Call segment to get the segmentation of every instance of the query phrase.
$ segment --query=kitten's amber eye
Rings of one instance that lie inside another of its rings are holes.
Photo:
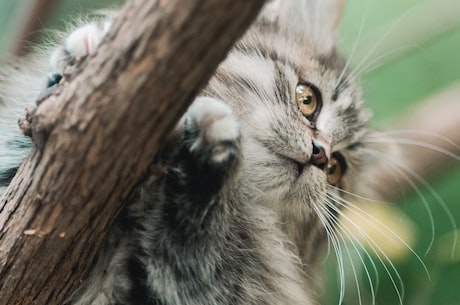
[[[296,88],[296,101],[299,108],[302,113],[305,117],[310,118],[316,111],[318,107],[318,99],[316,94],[314,90],[309,86],[305,84],[298,84]]]
[[[339,159],[343,159],[337,156],[333,155],[324,169],[325,173],[326,173],[328,182],[333,185],[337,185],[345,172],[345,168],[344,161]]]

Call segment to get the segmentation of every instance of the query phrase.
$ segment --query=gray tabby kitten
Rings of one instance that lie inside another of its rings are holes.
[[[135,304],[184,304],[195,305],[214,304],[314,304],[318,293],[317,265],[329,235],[331,243],[336,244],[333,233],[341,206],[330,198],[344,195],[339,189],[357,193],[358,180],[362,186],[363,167],[367,165],[363,140],[369,133],[365,126],[370,114],[363,108],[360,88],[347,74],[344,61],[338,56],[335,47],[335,30],[340,13],[336,0],[281,0],[268,2],[257,20],[236,45],[205,88],[190,107],[156,160],[163,172],[148,177],[131,196],[127,206],[120,216],[89,278],[67,303],[76,305]],[[87,24],[71,33],[62,44],[52,51],[50,65],[42,57],[2,69],[0,79],[0,186],[6,187],[30,147],[30,141],[17,131],[16,122],[26,105],[31,106],[42,90],[45,76],[49,74],[48,87],[56,86],[60,80],[63,68],[79,57],[93,53],[105,33],[110,27],[110,20],[99,24]]]

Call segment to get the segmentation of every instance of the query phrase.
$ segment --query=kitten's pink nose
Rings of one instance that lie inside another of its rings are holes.
[[[323,169],[326,165],[328,163],[328,159],[325,150],[320,144],[313,141],[312,144],[313,144],[313,148],[312,155],[310,161],[312,164],[321,169]]]

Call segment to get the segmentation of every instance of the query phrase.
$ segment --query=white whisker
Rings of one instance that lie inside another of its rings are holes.
[[[426,180],[416,173],[410,170],[405,168],[403,164],[394,160],[389,159],[386,155],[374,150],[368,150],[371,152],[378,158],[382,159],[385,161],[402,175],[411,185],[418,194],[426,206],[426,207],[429,212],[429,207],[427,202],[423,195],[410,178],[411,177],[417,180],[417,182],[424,186],[434,198],[443,210],[448,218],[451,224],[454,234],[454,240],[451,252],[451,256],[454,257],[457,244],[458,236],[457,224],[452,214],[447,205],[440,195],[433,188]],[[430,220],[433,220],[432,224],[433,228],[432,230],[433,234],[432,239],[428,248],[426,251],[425,256],[429,252],[434,242],[435,231],[434,230],[434,221],[431,213],[427,213],[430,215]]]
[[[389,166],[395,170],[411,187],[415,191],[417,195],[421,200],[427,212],[429,218],[430,226],[432,234],[428,247],[425,253],[425,257],[428,252],[429,252],[432,247],[434,243],[435,233],[435,228],[433,216],[429,207],[428,201],[426,199],[420,189],[412,180],[408,175],[409,170],[402,168],[395,163],[395,161],[389,158],[385,154],[381,154],[379,151],[370,149],[363,149],[368,151],[369,155],[374,157],[379,160],[385,162]]]
[[[394,138],[390,139],[392,140],[379,139],[371,140],[370,139],[362,141],[365,143],[392,143],[406,145],[411,145],[420,147],[427,148],[445,155],[454,159],[457,161],[460,161],[460,155],[455,154],[448,150],[438,146],[421,141],[416,140],[412,139]]]
[[[372,240],[365,231],[364,231],[339,209],[333,205],[329,206],[342,217],[350,222],[356,229],[361,232],[368,242],[369,245],[376,255],[378,259],[381,263],[387,273],[392,284],[398,296],[399,302],[402,305],[405,293],[404,289],[404,285],[401,277],[395,266],[381,247]],[[395,279],[380,255],[384,257],[386,262],[390,265],[391,269],[396,276],[399,283],[400,288],[399,289]],[[334,200],[332,197],[330,199]]]
[[[376,277],[376,284],[374,285],[371,275],[368,268],[364,261],[364,259],[361,254],[361,252],[356,245],[357,243],[362,250],[369,259],[376,275],[378,274],[377,268],[371,256],[366,249],[354,235],[342,224],[338,218],[325,208],[322,209],[330,215],[335,225],[341,229],[347,236],[356,252],[360,261],[364,268],[371,292],[372,302],[373,305],[375,304],[375,291],[378,284],[378,277]],[[358,296],[360,300],[361,305],[361,295],[358,280],[356,275],[355,268],[351,259],[351,255],[348,249],[346,247],[355,276],[355,281],[357,286],[358,292]],[[332,204],[327,200],[325,200],[328,206]]]
[[[348,79],[356,76],[357,71],[359,71],[366,62],[375,51],[380,47],[382,43],[395,29],[404,19],[408,13],[410,11],[407,11],[394,21],[394,22],[380,37],[374,44],[373,46],[362,59],[355,67],[350,73]]]
[[[329,258],[331,254],[331,246],[330,244],[331,242],[328,237],[327,240],[327,247],[326,254],[322,260],[321,264],[324,264]]]
[[[398,129],[400,130],[384,131],[375,132],[369,135],[369,137],[384,137],[388,135],[408,134],[419,135],[430,136],[430,137],[439,139],[451,145],[457,149],[460,150],[460,145],[457,144],[453,141],[447,137],[439,134],[435,132],[425,130],[405,129]]]
[[[421,258],[410,245],[389,227],[379,219],[351,202],[346,200],[343,198],[332,193],[326,195],[327,196],[342,207],[348,210],[370,225],[375,228],[386,237],[389,239],[392,239],[389,237],[394,237],[406,247],[416,258],[422,266],[429,280],[432,280],[426,265]],[[377,225],[381,226],[386,232],[381,230]],[[392,234],[388,237],[387,233]]]
[[[379,68],[380,67],[386,63],[378,63],[382,60],[386,58],[395,53],[397,53],[405,51],[411,49],[420,49],[420,46],[413,45],[411,46],[405,46],[393,49],[375,58],[366,64],[360,69],[356,71],[356,75],[363,75],[368,73]]]
[[[328,238],[331,242],[336,255],[339,273],[340,286],[339,299],[339,304],[342,304],[344,299],[345,293],[345,282],[344,265],[342,256],[342,252],[338,238],[334,230],[329,223],[327,219],[323,218],[328,214],[324,214],[317,210],[318,207],[316,205],[312,205],[315,212],[326,231]]]
[[[346,194],[365,201],[370,202],[381,204],[383,204],[386,202],[379,200],[373,199],[371,198],[358,195],[351,192],[349,192],[343,189],[333,185],[328,185],[328,187],[340,192],[342,192]],[[339,198],[341,198],[340,196]]]
[[[343,78],[349,67],[356,52],[358,46],[362,37],[364,27],[367,17],[369,14],[370,1],[366,1],[366,4],[363,12],[357,37],[343,69],[336,82],[335,87],[338,87],[341,82],[342,82]]]

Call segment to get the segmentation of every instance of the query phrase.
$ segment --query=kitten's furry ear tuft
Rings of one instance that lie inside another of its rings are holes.
[[[328,53],[335,47],[336,37],[336,30],[343,12],[345,0],[269,0],[266,4],[259,18],[264,23],[274,24],[284,35],[299,37],[311,43],[320,53]]]

